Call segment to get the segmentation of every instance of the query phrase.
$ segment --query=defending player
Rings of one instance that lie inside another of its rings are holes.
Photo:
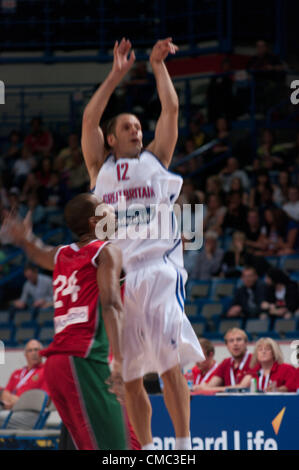
[[[151,406],[143,384],[143,375],[156,370],[162,377],[164,384],[164,399],[175,429],[177,449],[191,449],[190,426],[190,397],[187,384],[181,372],[181,366],[187,363],[202,361],[204,356],[195,334],[184,312],[184,284],[187,275],[183,267],[182,245],[172,208],[181,190],[182,178],[167,171],[176,144],[178,132],[178,98],[164,62],[169,53],[175,54],[177,48],[169,37],[156,43],[151,52],[150,61],[155,76],[161,107],[161,113],[156,127],[154,141],[142,151],[142,127],[136,116],[125,113],[113,118],[107,127],[107,141],[112,153],[106,158],[103,130],[98,126],[111,94],[132,66],[135,58],[130,41],[124,40],[115,44],[112,70],[86,106],[83,117],[82,132],[82,146],[86,164],[90,177],[91,188],[95,188],[95,195],[117,208],[120,196],[124,196],[127,214],[131,204],[142,204],[147,216],[151,205],[166,204],[170,210],[172,233],[165,239],[124,238],[114,240],[122,248],[124,267],[127,273],[124,304],[125,314],[123,345],[123,375],[125,383],[127,410],[132,424],[143,449],[153,449],[151,429]],[[158,218],[149,219],[144,231],[156,224],[160,228]]]
[[[77,448],[81,450],[94,450],[127,449],[126,437],[121,406],[114,394],[109,392],[107,382],[110,376],[111,390],[120,393],[121,377],[120,325],[123,312],[120,288],[120,276],[122,268],[122,255],[120,249],[106,241],[101,241],[95,238],[95,227],[100,218],[95,216],[95,210],[99,203],[96,197],[90,194],[81,194],[70,201],[66,206],[65,215],[66,222],[71,231],[79,237],[79,241],[70,245],[57,247],[40,247],[36,240],[29,241],[24,231],[24,225],[14,221],[9,230],[15,243],[22,247],[34,262],[45,269],[53,271],[54,305],[55,311],[54,316],[55,336],[49,347],[41,351],[42,355],[48,357],[45,367],[45,375],[51,396],[62,420],[67,427]],[[108,356],[108,339],[112,349],[114,360],[114,366],[111,376],[107,360]]]

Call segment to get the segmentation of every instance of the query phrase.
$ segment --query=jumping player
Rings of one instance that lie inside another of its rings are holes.
[[[95,196],[88,193],[77,196],[68,203],[65,209],[65,218],[69,229],[79,237],[79,241],[66,246],[42,248],[37,240],[28,240],[22,223],[14,221],[10,230],[13,241],[24,249],[32,261],[45,269],[53,271],[55,337],[49,347],[40,352],[48,358],[45,365],[45,376],[51,397],[77,448],[81,450],[94,450],[127,449],[126,434],[123,422],[122,409],[114,393],[109,393],[109,382],[112,391],[119,393],[121,385],[121,360],[120,341],[121,319],[123,312],[120,288],[120,276],[122,268],[122,257],[120,249],[106,241],[99,241],[95,235],[95,227],[100,218],[95,216],[95,210],[99,203]],[[114,364],[111,374],[108,364],[108,339],[112,349]]]
[[[190,426],[190,396],[187,384],[181,372],[181,366],[203,360],[204,356],[197,338],[184,312],[184,284],[186,280],[186,272],[183,267],[182,245],[175,218],[172,213],[171,233],[168,238],[154,240],[135,237],[114,240],[122,250],[124,267],[127,273],[124,303],[125,316],[123,338],[123,377],[125,382],[126,402],[129,417],[143,449],[154,449],[151,428],[151,405],[143,385],[143,376],[149,372],[158,372],[164,383],[164,399],[175,429],[176,439],[176,449],[191,449]],[[120,196],[124,197],[127,211],[131,204],[143,204],[147,216],[151,205],[167,204],[171,211],[182,187],[182,178],[168,171],[178,136],[178,98],[164,62],[169,53],[175,54],[178,48],[167,38],[156,43],[151,52],[150,61],[156,81],[161,107],[161,113],[156,127],[154,141],[143,151],[141,123],[135,115],[124,113],[113,118],[107,126],[106,137],[111,153],[106,160],[105,142],[104,135],[99,123],[112,93],[133,65],[135,60],[130,41],[123,39],[115,44],[112,70],[86,106],[83,116],[82,131],[82,149],[89,174],[91,187],[97,197],[117,208]],[[159,224],[156,219],[148,224]]]

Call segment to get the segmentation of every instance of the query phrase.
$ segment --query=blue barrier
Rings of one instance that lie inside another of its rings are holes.
[[[298,426],[299,418],[299,394],[243,394],[231,396],[232,395],[202,396],[191,396],[191,434],[193,450],[299,450]],[[154,395],[150,397],[153,408],[152,429],[156,448],[168,450],[174,448],[174,433],[172,425],[164,404],[162,396]]]

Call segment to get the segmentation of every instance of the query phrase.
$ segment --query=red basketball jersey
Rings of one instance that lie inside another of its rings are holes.
[[[47,356],[54,354],[65,354],[83,357],[90,357],[96,360],[107,362],[108,352],[108,342],[99,304],[99,292],[96,274],[97,268],[96,259],[107,242],[95,240],[80,248],[74,243],[70,245],[61,247],[56,253],[53,277],[54,305],[54,325],[55,335],[53,341],[41,354]]]

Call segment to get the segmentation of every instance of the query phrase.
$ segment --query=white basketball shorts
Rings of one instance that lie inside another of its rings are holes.
[[[149,372],[156,372],[160,375],[179,364],[183,367],[188,364],[204,360],[205,358],[196,335],[184,311],[184,285],[186,278],[186,271],[178,268],[169,260],[154,260],[131,271],[126,275],[124,304],[125,316],[122,340],[123,362],[123,376],[125,383],[142,377]]]

